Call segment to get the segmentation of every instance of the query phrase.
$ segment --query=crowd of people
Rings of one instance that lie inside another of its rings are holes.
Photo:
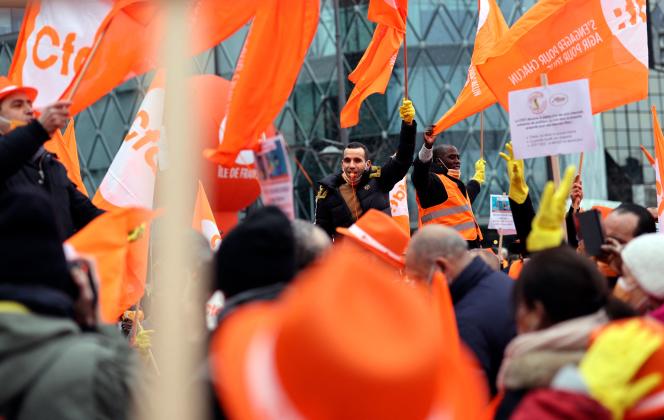
[[[226,299],[210,333],[205,373],[194,377],[209,391],[210,409],[216,418],[249,419],[421,419],[428,418],[481,419],[652,419],[664,417],[664,263],[664,236],[656,232],[656,220],[648,209],[629,202],[607,211],[601,222],[605,240],[598,255],[589,255],[574,220],[582,210],[583,186],[574,168],[568,168],[559,185],[546,184],[537,212],[532,203],[522,161],[515,159],[510,143],[502,155],[510,181],[509,198],[518,237],[512,258],[499,257],[486,245],[471,206],[485,180],[485,161],[478,160],[471,180],[461,181],[459,151],[452,145],[435,145],[436,137],[425,131],[422,149],[415,151],[417,129],[413,104],[405,99],[400,110],[403,121],[397,153],[381,166],[372,164],[369,150],[361,143],[349,143],[344,152],[340,171],[320,181],[314,222],[288,219],[278,208],[267,206],[252,212],[225,236],[213,257],[212,284]],[[66,102],[47,107],[36,120],[32,110],[35,90],[5,83],[0,92],[0,248],[0,419],[125,419],[140,401],[139,355],[151,357],[149,332],[133,325],[150,314],[129,310],[116,325],[102,325],[96,316],[97,292],[86,265],[68,263],[61,242],[101,213],[72,185],[58,160],[41,146],[69,118]],[[418,204],[418,228],[411,236],[390,215],[389,191],[410,172]]]

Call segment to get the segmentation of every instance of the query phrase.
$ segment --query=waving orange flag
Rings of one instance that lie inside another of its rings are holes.
[[[396,60],[397,55],[405,36],[407,17],[407,0],[371,0],[369,7],[368,19],[378,24],[373,37],[363,56],[353,72],[349,75],[349,79],[355,86],[341,112],[340,119],[342,129],[353,126],[359,122],[359,113],[361,105],[366,98],[372,94],[385,92]]]
[[[310,44],[318,27],[319,7],[319,0],[262,0],[258,8],[237,65],[232,84],[231,97],[223,139],[217,149],[208,149],[205,154],[208,158],[222,165],[232,165],[238,153],[244,149],[257,149],[260,136],[281,110],[292,90]]]
[[[82,180],[80,169],[74,125],[74,121],[71,119],[63,135],[57,129],[51,140],[47,141],[44,146],[48,151],[56,155],[58,159],[66,169],[69,178],[84,195],[88,196],[87,190]]]
[[[489,86],[503,107],[508,109],[508,91],[535,87],[540,84],[540,75],[546,73],[550,84],[589,78],[592,110],[595,114],[631,102],[644,99],[648,91],[648,62],[646,8],[646,0],[541,0],[522,16],[496,45],[486,62],[477,66],[482,77]]]
[[[99,297],[100,309],[103,321],[110,323],[115,323],[122,312],[137,302],[143,294],[145,286],[144,277],[140,280],[130,272],[131,268],[130,256],[132,247],[140,246],[148,240],[144,233],[150,220],[156,216],[155,212],[149,210],[136,208],[126,208],[105,213],[93,220],[83,229],[67,240],[66,244],[72,247],[78,255],[94,259],[99,277]]]
[[[657,114],[656,107],[652,106],[653,131],[654,137],[654,145],[656,158],[653,166],[656,172],[657,201],[658,205],[658,216],[660,231],[661,233],[663,225],[662,222],[664,219],[664,189],[662,183],[662,176],[664,173],[664,138]]]
[[[495,0],[478,0],[478,27],[476,35],[474,49],[465,85],[457,98],[455,105],[446,112],[443,116],[434,126],[433,134],[436,135],[462,120],[494,104],[497,100],[484,81],[477,72],[476,65],[484,62],[495,44],[509,29],[500,9]]]

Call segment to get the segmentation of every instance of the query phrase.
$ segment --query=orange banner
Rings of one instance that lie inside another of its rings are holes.
[[[656,107],[652,106],[653,131],[654,137],[655,158],[655,162],[654,166],[656,173],[657,203],[658,201],[658,218],[660,225],[660,233],[664,216],[664,189],[662,183],[662,176],[664,173],[664,136],[657,115]]]
[[[238,153],[244,149],[258,150],[260,134],[267,128],[282,109],[294,86],[300,69],[318,26],[319,8],[319,0],[264,0],[258,9],[239,59],[232,82],[230,103],[223,140],[218,148],[206,150],[205,156],[215,162],[227,166],[233,164]]]
[[[478,0],[478,27],[475,40],[474,49],[469,68],[466,82],[458,96],[455,105],[446,112],[434,126],[433,134],[437,135],[453,125],[468,117],[481,111],[497,102],[496,98],[484,81],[477,72],[476,66],[484,62],[498,40],[500,40],[509,29],[500,9],[495,0]]]
[[[84,195],[89,196],[81,176],[76,140],[74,123],[71,119],[63,135],[57,130],[52,138],[43,145],[47,151],[56,155],[57,159],[62,163],[66,170],[69,178]]]
[[[372,39],[357,66],[349,76],[349,80],[356,84],[340,114],[340,123],[342,128],[350,127],[358,124],[360,107],[366,98],[375,93],[383,94],[389,82],[398,52],[404,39],[407,19],[407,0],[371,0],[369,8],[369,19],[377,23]]]
[[[504,108],[508,109],[508,91],[535,87],[540,85],[540,74],[547,74],[551,84],[587,78],[590,83],[591,100],[593,114],[648,97],[648,60],[645,0],[541,0],[522,16],[496,45],[486,62],[477,66],[478,70]]]

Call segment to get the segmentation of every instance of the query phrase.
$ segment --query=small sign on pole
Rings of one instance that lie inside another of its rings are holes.
[[[294,212],[293,183],[285,141],[282,135],[277,136],[265,139],[261,142],[261,151],[257,155],[257,165],[259,172],[259,178],[261,186],[261,196],[262,200],[265,205],[274,205],[278,207],[292,220],[295,216]]]
[[[516,235],[516,229],[511,210],[508,196],[493,194],[490,197],[490,217],[488,229],[497,229],[500,235]]]

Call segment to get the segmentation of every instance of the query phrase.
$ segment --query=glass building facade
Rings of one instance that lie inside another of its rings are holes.
[[[368,0],[322,0],[319,27],[293,92],[274,124],[289,142],[293,157],[300,165],[294,165],[296,214],[302,218],[311,219],[314,211],[315,188],[310,183],[338,169],[344,142],[359,141],[368,145],[372,160],[381,164],[395,151],[400,127],[398,108],[404,93],[404,62],[401,52],[385,95],[372,95],[362,106],[359,125],[344,132],[339,127],[339,109],[352,88],[347,77],[359,60],[373,33],[373,24],[366,20]],[[664,112],[664,0],[651,0],[649,4],[650,13],[651,51],[654,67],[650,72],[650,95],[648,99],[606,112],[595,117],[598,151],[587,154],[584,175],[585,197],[602,200],[631,201],[651,206],[655,204],[654,173],[640,151],[642,144],[652,151],[651,104]],[[407,32],[409,92],[417,110],[417,122],[420,133],[452,106],[464,83],[472,52],[477,22],[477,0],[410,0]],[[147,75],[127,82],[76,117],[76,126],[82,172],[89,191],[96,190],[132,121],[151,77]],[[489,194],[507,193],[509,186],[505,165],[498,153],[509,139],[508,115],[497,104],[484,111],[484,138],[488,180],[474,206],[481,223],[488,222]],[[462,153],[462,179],[469,179],[474,171],[474,162],[479,158],[480,114],[463,121],[443,133],[441,142],[454,144]],[[217,47],[195,59],[200,73],[213,73],[230,79],[246,34],[246,28]],[[0,9],[0,69],[5,75],[9,66],[22,14],[21,9]],[[535,204],[545,182],[551,175],[546,159],[531,159],[526,162],[526,175]],[[511,25],[533,4],[534,0],[497,0],[506,20]],[[415,215],[414,192],[410,193],[412,214]],[[577,156],[567,156],[562,161],[576,163]],[[422,135],[418,135],[418,150]]]

